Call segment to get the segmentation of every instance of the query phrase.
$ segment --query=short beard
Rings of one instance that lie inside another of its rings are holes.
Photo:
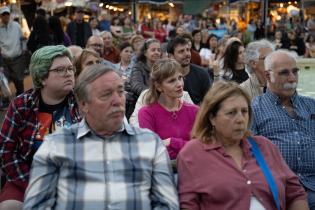
[[[190,66],[190,63],[186,64],[182,64],[181,66],[182,68],[186,68],[186,67]]]

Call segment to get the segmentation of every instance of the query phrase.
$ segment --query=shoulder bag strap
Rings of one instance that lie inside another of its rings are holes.
[[[265,177],[269,187],[271,191],[278,210],[280,210],[280,203],[279,199],[277,186],[273,176],[259,148],[259,147],[256,142],[252,137],[247,137],[247,138],[252,146],[252,153],[261,169]]]

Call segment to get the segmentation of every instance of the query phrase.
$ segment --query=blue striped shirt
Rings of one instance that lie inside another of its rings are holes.
[[[167,151],[158,136],[148,130],[131,127],[125,121],[121,130],[110,137],[106,138],[98,136],[93,132],[84,120],[67,129],[66,128],[47,136],[44,142],[34,157],[29,187],[26,192],[24,206],[25,210],[31,209],[82,210],[119,209],[138,210],[161,209],[179,209],[178,198],[174,182]]]
[[[264,136],[270,139],[273,143],[277,145],[291,169],[299,176],[300,180],[304,186],[312,190],[315,190],[315,100],[311,98],[302,96],[295,93],[291,98],[291,102],[296,116],[292,117],[281,104],[278,96],[267,90],[268,91],[264,94],[255,98],[252,103],[253,113],[253,117],[252,130],[254,134]]]

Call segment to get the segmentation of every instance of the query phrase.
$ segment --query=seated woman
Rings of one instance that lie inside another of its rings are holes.
[[[224,80],[237,82],[239,84],[247,80],[249,76],[248,75],[245,69],[245,49],[242,43],[239,39],[232,37],[234,38],[230,38],[227,42],[225,51],[223,55],[223,68],[221,71],[219,76]]]
[[[135,62],[131,59],[133,54],[133,50],[132,45],[128,42],[123,42],[123,43],[119,45],[120,57],[120,62],[114,65],[118,71],[122,76],[125,82],[129,81],[130,76],[134,63]]]
[[[90,65],[102,63],[102,59],[97,52],[92,49],[86,48],[88,49],[83,49],[81,54],[79,58],[78,59],[75,64],[76,64],[76,76],[75,74],[76,78],[87,66],[92,66]]]
[[[216,35],[212,34],[210,34],[208,39],[207,41],[207,45],[201,49],[199,55],[200,53],[201,58],[202,66],[206,67],[210,66],[209,65],[210,60],[215,60],[216,52],[217,54],[218,39]]]
[[[191,210],[202,209],[233,209],[266,210],[277,209],[304,210],[308,209],[306,194],[297,177],[290,169],[282,157],[279,151],[271,141],[261,136],[250,136],[248,129],[251,116],[250,98],[246,92],[238,85],[230,82],[218,81],[209,91],[205,97],[198,113],[192,132],[192,136],[194,140],[189,141],[179,154],[177,160],[178,165],[179,191],[180,203],[181,209],[187,209]],[[274,182],[270,186],[274,186],[277,190],[270,190],[269,183],[265,178],[265,174],[259,164],[261,159],[255,158],[257,147],[265,162],[268,169]],[[273,197],[271,191],[275,192]],[[278,209],[276,203],[280,204]]]
[[[130,77],[130,89],[126,97],[126,116],[128,120],[134,110],[135,104],[142,91],[149,87],[149,78],[151,67],[155,61],[161,58],[161,51],[160,42],[156,39],[152,38],[145,41],[141,47],[140,52],[137,56],[137,61],[134,65],[131,72]]]
[[[140,127],[149,129],[158,134],[167,148],[171,159],[176,159],[178,153],[190,138],[190,132],[192,128],[198,108],[198,106],[182,101],[181,97],[183,96],[183,85],[184,85],[182,68],[178,62],[173,59],[165,58],[157,61],[152,67],[150,78],[150,86],[148,91],[144,98],[147,105],[140,109],[138,116]]]

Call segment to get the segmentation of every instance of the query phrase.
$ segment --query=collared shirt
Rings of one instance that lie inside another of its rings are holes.
[[[113,64],[120,74],[126,76],[129,80],[131,73],[132,69],[135,63],[134,60],[131,60],[129,64],[125,70],[123,70],[121,66],[121,62],[117,63],[118,64]]]
[[[255,97],[260,95],[263,94],[263,88],[260,84],[258,79],[255,73],[251,73],[253,74],[249,74],[249,78],[247,80],[240,84],[240,86],[244,88],[247,91],[251,98],[252,100]]]
[[[0,43],[1,53],[4,59],[5,58],[13,58],[18,56],[21,55],[22,51],[22,40],[23,36],[20,25],[16,22],[14,21],[10,21],[7,25],[1,24],[0,27]]]
[[[292,117],[281,104],[278,96],[267,90],[268,91],[264,94],[255,98],[252,103],[253,113],[253,118],[252,131],[256,134],[265,136],[278,146],[284,158],[292,170],[299,176],[300,180],[305,187],[315,190],[315,163],[314,165],[315,156],[315,100],[308,97],[301,96],[296,93],[291,97],[291,102],[296,116]]]
[[[104,65],[105,65],[111,68],[117,72],[119,72],[119,70],[116,65],[109,61],[105,59],[102,59],[101,63]]]
[[[104,138],[97,135],[90,129],[85,120],[69,128],[65,128],[46,137],[44,142],[37,152],[34,157],[30,183],[26,193],[24,204],[24,210],[33,209],[53,209],[58,210],[85,209],[89,210],[100,209],[123,209],[134,210],[165,209],[178,209],[178,198],[170,165],[170,160],[160,138],[150,131],[132,127],[124,120],[123,128],[109,137]]]
[[[268,210],[277,209],[263,172],[257,164],[256,160],[251,153],[251,146],[247,139],[242,139],[240,145],[243,153],[241,170],[237,165],[233,158],[227,153],[222,145],[218,143],[211,143],[207,144],[195,139],[188,142],[180,152],[177,159],[178,171],[180,206],[181,209],[197,210],[205,210],[209,209],[218,210],[224,210],[237,209],[242,210],[249,209],[252,195]],[[275,180],[278,190],[281,210],[285,210],[293,203],[298,200],[306,200],[306,194],[297,177],[289,168],[282,157],[278,149],[267,139],[261,136],[254,137]]]
[[[38,109],[39,105],[40,91],[31,89],[16,97],[13,102],[9,105],[2,127],[0,135],[0,157],[2,169],[6,176],[7,181],[9,181],[23,188],[26,188],[28,182],[30,166],[34,152],[32,146],[34,143],[39,132],[40,124],[38,117],[39,112]],[[68,96],[68,102],[67,104],[72,122],[75,123],[81,120],[77,104],[75,100],[73,92],[70,92]]]

